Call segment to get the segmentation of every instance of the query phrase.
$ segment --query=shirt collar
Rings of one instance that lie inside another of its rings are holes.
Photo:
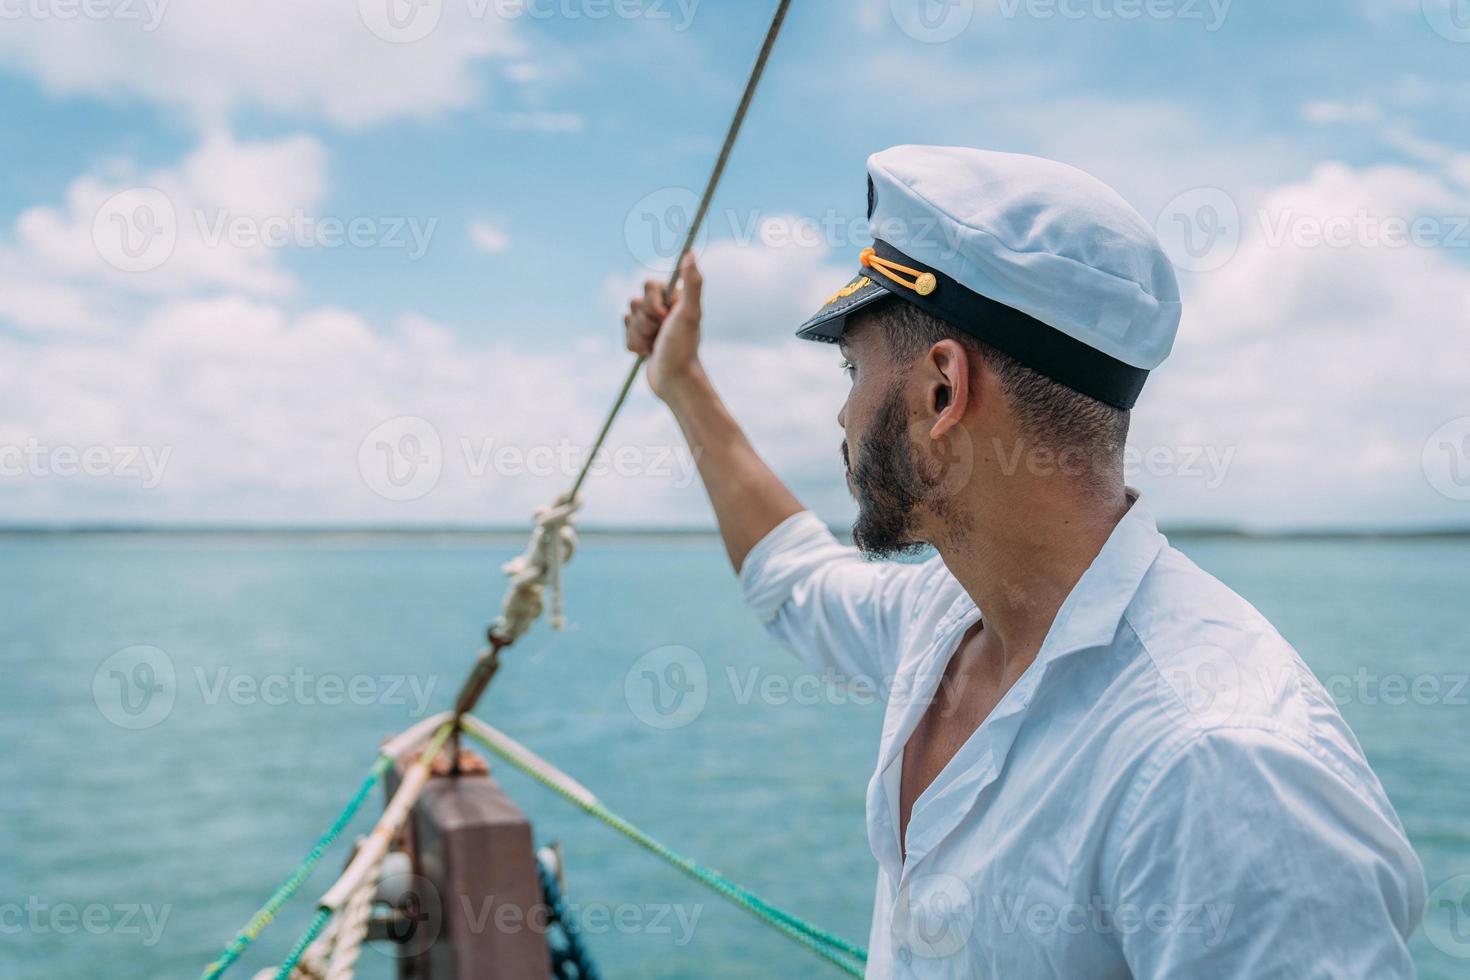
[[[1127,488],[1131,505],[1109,536],[1103,547],[1063,603],[1038,659],[1051,660],[1072,652],[1111,644],[1120,621],[1165,542],[1151,511],[1136,490]]]
[[[1152,513],[1138,492],[1130,487],[1127,491],[1130,507],[1112,531],[1102,548],[1068,595],[1058,611],[1034,664],[1040,665],[1074,652],[1110,644],[1125,612],[1165,542]],[[945,620],[953,621],[976,618],[979,612],[967,593],[961,593]]]

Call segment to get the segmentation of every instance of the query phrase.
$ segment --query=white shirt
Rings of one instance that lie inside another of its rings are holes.
[[[920,564],[872,563],[841,543],[808,511],[786,520],[753,548],[740,573],[745,596],[769,630],[814,669],[889,691],[877,766],[867,793],[867,832],[879,869],[867,977],[1120,978],[1394,978],[1415,976],[1405,939],[1417,926],[1427,897],[1422,869],[1379,782],[1329,696],[1290,646],[1253,607],[1170,546],[1140,500],[1133,505],[1059,611],[1036,659],[913,805],[903,858],[897,828],[902,750],[933,695],[953,651],[981,613],[938,558]]]

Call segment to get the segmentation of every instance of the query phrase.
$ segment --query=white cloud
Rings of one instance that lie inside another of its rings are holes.
[[[509,247],[510,243],[508,232],[501,227],[489,221],[482,219],[474,219],[468,227],[468,236],[472,244],[480,251],[488,253],[498,253],[506,251]]]
[[[1463,519],[1462,506],[1434,494],[1420,467],[1425,440],[1446,420],[1470,414],[1463,367],[1470,362],[1470,234],[1470,196],[1431,175],[1404,167],[1353,168],[1327,163],[1304,180],[1274,188],[1245,213],[1246,232],[1239,251],[1224,267],[1185,281],[1185,318],[1173,358],[1157,372],[1135,417],[1138,446],[1206,446],[1235,455],[1223,484],[1210,490],[1197,478],[1140,479],[1159,489],[1165,512],[1178,519],[1230,521],[1264,525],[1349,523],[1383,525]],[[1417,218],[1443,241],[1415,244],[1401,237]]]
[[[115,167],[115,174],[81,176],[69,186],[63,207],[35,206],[21,213],[16,222],[16,241],[32,260],[58,275],[104,282],[115,288],[150,293],[172,293],[210,285],[275,296],[290,291],[295,283],[279,266],[280,248],[270,243],[279,229],[290,244],[293,224],[310,221],[325,192],[325,151],[318,141],[305,135],[264,142],[241,142],[217,129],[177,166],[142,173],[126,162]]]
[[[567,488],[632,357],[601,343],[582,343],[567,351],[532,353],[504,344],[469,348],[442,326],[410,316],[382,334],[352,314],[325,308],[292,315],[269,303],[235,297],[169,301],[128,333],[84,343],[61,339],[40,347],[0,341],[0,460],[29,445],[41,452],[143,449],[168,465],[156,486],[145,486],[142,475],[79,476],[48,473],[0,476],[0,501],[16,520],[94,519],[155,521],[404,522],[519,523]],[[811,475],[809,446],[823,440],[822,472],[836,473],[834,414],[841,383],[830,354],[791,340],[785,350],[750,344],[712,343],[707,357],[762,448],[796,480]],[[707,504],[678,430],[640,382],[585,493],[588,523],[684,524],[708,521]],[[438,484],[417,499],[395,502],[375,492],[382,475],[362,470],[359,454],[368,435],[405,416],[428,420],[440,442]]]
[[[495,15],[498,6],[432,2],[400,5],[397,0],[346,0],[342,2],[198,0],[140,0],[136,3],[104,5],[109,16],[58,16],[59,5],[32,4],[24,17],[7,18],[0,36],[0,60],[31,75],[53,93],[138,100],[187,109],[203,122],[218,122],[237,111],[254,109],[297,117],[322,118],[348,127],[402,117],[424,116],[470,105],[480,92],[475,63],[494,56],[513,56],[521,52],[508,20]],[[390,4],[401,19],[388,20]]]

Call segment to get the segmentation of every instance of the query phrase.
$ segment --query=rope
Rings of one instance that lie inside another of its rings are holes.
[[[382,859],[379,858],[352,896],[340,917],[334,921],[339,923],[331,942],[330,965],[324,980],[352,980],[356,963],[366,936],[376,894]]]
[[[550,919],[559,924],[565,941],[565,949],[553,949],[553,976],[559,980],[570,980],[565,968],[569,964],[576,971],[570,976],[580,980],[600,980],[600,974],[585,945],[573,917],[569,915],[556,876],[538,853],[537,866],[544,901],[550,911]]]
[[[378,758],[356,793],[297,868],[254,915],[218,958],[203,971],[199,980],[211,980],[219,976],[242,955],[246,949],[273,920],[282,907],[307,879],[326,851],[348,824],[368,795],[392,763],[393,757],[383,753]]]
[[[780,0],[747,81],[699,203],[665,287],[665,297],[671,297],[679,277],[681,260],[692,248],[707,213],[717,186],[721,178],[786,15],[791,0]],[[641,355],[636,357],[566,499],[575,499],[580,491],[589,471],[615,420],[626,401],[644,360]]]
[[[512,643],[531,627],[543,610],[547,588],[551,594],[550,623],[555,630],[563,627],[562,568],[574,553],[576,541],[572,518],[581,503],[574,495],[570,495],[536,511],[534,528],[526,551],[502,566],[502,570],[510,579],[510,587],[503,601],[501,614],[489,630],[492,641],[502,646]]]
[[[852,961],[866,962],[866,950],[782,910],[715,871],[679,854],[611,811],[574,780],[477,719],[467,716],[464,732],[500,758],[691,877],[851,976],[862,976],[862,968]]]
[[[319,907],[308,929],[298,941],[275,975],[275,980],[290,980],[293,971],[327,924],[333,913],[331,909],[326,907]]]

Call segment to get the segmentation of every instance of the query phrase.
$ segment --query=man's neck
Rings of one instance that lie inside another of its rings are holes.
[[[935,540],[935,547],[947,567],[981,611],[988,640],[985,649],[1000,657],[1002,674],[1017,677],[1035,658],[1063,602],[1100,551],[1130,505],[1121,485],[1115,494],[1093,496],[1034,493],[1020,487],[1011,501],[997,499],[974,512],[964,534],[951,540]]]

